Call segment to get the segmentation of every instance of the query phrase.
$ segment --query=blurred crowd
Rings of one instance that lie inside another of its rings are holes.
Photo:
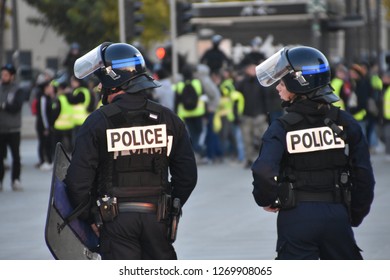
[[[149,98],[171,109],[184,121],[190,135],[198,164],[216,164],[227,161],[245,168],[249,168],[258,155],[262,136],[269,124],[284,113],[276,86],[264,88],[257,82],[255,67],[267,58],[259,49],[259,42],[255,38],[252,43],[252,49],[246,53],[239,64],[234,64],[227,54],[219,47],[223,37],[215,34],[212,38],[212,46],[202,56],[196,65],[187,63],[183,60],[179,60],[180,81],[173,81],[170,63],[153,64],[149,60],[145,61],[150,74],[160,81],[162,86],[150,91]],[[72,151],[75,137],[78,129],[91,112],[102,106],[99,84],[96,79],[80,80],[73,76],[73,66],[76,59],[81,56],[78,45],[73,43],[63,64],[66,70],[60,74],[48,69],[39,74],[29,95],[29,105],[32,113],[35,117],[38,142],[38,158],[36,167],[42,170],[51,170],[53,165],[53,156],[56,143],[61,142],[70,155]],[[338,64],[332,66],[332,77],[331,85],[340,99],[335,105],[351,113],[360,124],[369,144],[371,153],[386,153],[386,159],[390,162],[390,72],[379,74],[378,65],[358,62],[351,65]],[[2,76],[0,91],[0,100],[12,103],[4,88],[8,82]],[[195,105],[187,105],[188,87],[195,97]],[[7,150],[8,142],[0,141],[1,149]],[[12,164],[17,171],[19,164]],[[0,138],[3,130],[0,126]],[[15,184],[15,190],[20,186]],[[8,70],[3,67],[2,72]]]

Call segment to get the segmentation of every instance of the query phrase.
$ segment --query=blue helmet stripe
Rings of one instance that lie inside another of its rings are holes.
[[[303,75],[316,74],[326,72],[330,70],[329,64],[319,64],[321,65],[307,66],[303,66],[302,69],[302,73]]]
[[[113,69],[120,68],[128,67],[132,67],[143,64],[143,58],[141,57],[133,57],[131,58],[115,60],[112,60],[112,67]]]

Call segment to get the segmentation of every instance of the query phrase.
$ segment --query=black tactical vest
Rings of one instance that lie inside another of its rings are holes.
[[[287,132],[291,132],[286,138],[290,137],[290,142],[297,147],[300,145],[306,152],[296,152],[292,153],[288,152],[284,155],[281,173],[281,177],[294,183],[294,189],[310,192],[323,192],[334,191],[335,187],[340,184],[340,177],[342,172],[346,170],[348,159],[347,148],[329,148],[321,149],[327,144],[341,144],[343,140],[333,134],[333,131],[324,123],[324,119],[328,118],[337,124],[338,114],[338,109],[332,107],[327,116],[318,119],[318,121],[309,123],[302,114],[291,112],[279,118]],[[307,152],[311,149],[314,151]]]
[[[101,112],[105,115],[110,125],[115,131],[122,128],[119,132],[111,133],[107,129],[107,134],[108,148],[117,144],[123,146],[127,145],[131,148],[118,151],[110,152],[109,160],[105,162],[99,167],[98,184],[98,189],[99,195],[108,195],[112,197],[117,197],[119,202],[130,201],[155,202],[162,193],[171,193],[168,177],[168,165],[167,144],[163,147],[150,147],[154,142],[163,140],[161,134],[161,129],[154,126],[163,124],[160,106],[148,100],[143,108],[135,111],[125,111],[115,104],[106,105],[101,108]],[[162,125],[166,127],[166,136],[173,134],[168,132],[168,126]]]

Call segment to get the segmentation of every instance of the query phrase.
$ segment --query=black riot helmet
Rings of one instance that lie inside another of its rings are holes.
[[[75,76],[79,78],[83,78],[93,73],[97,76],[101,83],[103,90],[108,91],[108,94],[117,92],[121,90],[131,93],[135,93],[145,89],[159,87],[160,83],[156,81],[147,74],[144,58],[138,49],[131,45],[123,43],[111,43],[107,42],[100,45],[83,56],[76,60],[74,68]]]
[[[331,74],[330,67],[327,58],[318,50],[314,48],[305,46],[298,46],[283,48],[265,61],[256,67],[256,74],[261,85],[265,86],[269,86],[283,78],[287,89],[291,92],[300,95],[307,95],[309,99],[316,100],[321,100],[330,103],[338,101],[338,97],[333,94],[333,90],[330,86]]]

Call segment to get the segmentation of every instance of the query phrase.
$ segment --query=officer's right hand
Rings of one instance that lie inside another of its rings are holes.
[[[264,207],[263,208],[264,210],[268,212],[272,212],[275,213],[279,211],[279,208],[275,208],[270,206],[272,205]]]

